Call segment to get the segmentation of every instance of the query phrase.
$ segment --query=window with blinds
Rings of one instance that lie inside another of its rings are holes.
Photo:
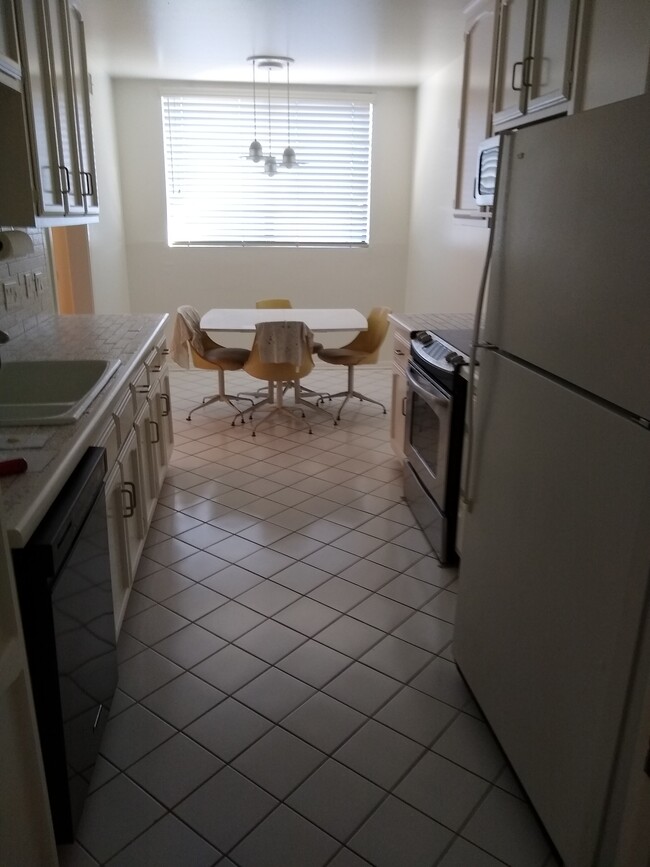
[[[289,129],[286,98],[261,98],[259,89],[255,113],[252,97],[198,95],[162,96],[166,176],[168,241],[170,245],[295,245],[316,246],[367,245],[369,233],[369,214],[372,104],[352,100],[291,98]],[[266,176],[263,161],[256,163],[247,158],[249,145],[255,137],[260,141],[265,155],[272,153],[281,164],[283,150],[289,143],[296,151],[298,165],[288,170],[280,165],[276,176]]]

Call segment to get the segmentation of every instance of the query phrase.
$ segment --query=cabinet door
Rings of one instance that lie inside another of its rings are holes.
[[[0,74],[4,73],[11,79],[20,79],[21,71],[15,22],[15,14],[12,0],[0,0]]]
[[[524,59],[528,56],[529,36],[532,19],[532,0],[501,0],[498,32],[494,98],[494,113],[493,120],[495,128],[523,117],[526,107],[525,68]]]
[[[152,417],[152,405],[150,397],[140,409],[135,419],[138,459],[141,475],[141,511],[145,526],[149,526],[157,501],[158,492],[159,454],[158,446],[160,441],[159,432],[159,426]]]
[[[391,445],[396,457],[404,459],[404,452],[406,399],[407,395],[407,382],[403,372],[399,372],[394,371],[392,374],[392,389],[391,412],[390,428],[391,432]]]
[[[406,375],[410,354],[410,333],[403,329],[395,329],[393,339],[392,380],[390,430],[392,448],[397,457],[403,460],[405,435],[407,386]]]
[[[526,71],[527,89],[527,112],[538,111],[568,101],[571,95],[576,21],[578,0],[536,0],[531,47],[531,62]]]
[[[76,137],[76,121],[71,81],[70,62],[67,37],[66,0],[44,0],[50,61],[51,82],[58,133],[60,167],[63,177],[65,206],[67,214],[83,213],[85,209],[81,183],[82,179],[78,170],[79,161]]]
[[[142,480],[140,460],[135,430],[131,430],[120,452],[119,464],[121,468],[122,493],[125,533],[127,543],[130,567],[130,579],[132,583],[142,551],[148,523],[145,519],[145,501],[149,498],[145,496]]]
[[[95,172],[95,162],[92,135],[90,99],[90,82],[87,65],[83,19],[77,9],[68,7],[67,21],[69,38],[71,71],[77,135],[77,148],[79,163],[77,167],[85,214],[97,214],[99,209]]]
[[[110,561],[116,636],[118,636],[128,600],[129,591],[132,583],[132,576],[125,530],[125,508],[123,492],[122,468],[119,463],[115,463],[105,482],[105,493],[107,513]]]
[[[480,215],[484,209],[479,208],[474,199],[474,190],[478,144],[491,134],[491,101],[493,70],[492,60],[494,47],[496,12],[496,0],[483,0],[472,6],[472,17],[466,20],[464,54],[463,87],[462,94],[455,208],[467,216]]]
[[[174,442],[170,383],[167,368],[165,365],[161,378],[161,388],[159,398],[160,410],[161,440],[164,457],[165,474],[171,460]]]
[[[60,166],[59,145],[52,93],[46,32],[45,8],[40,0],[17,0],[16,6],[20,46],[24,78],[24,91],[27,107],[27,116],[34,161],[34,175],[37,199],[36,206],[39,214],[45,216],[63,216],[65,211],[65,191],[64,171]]]

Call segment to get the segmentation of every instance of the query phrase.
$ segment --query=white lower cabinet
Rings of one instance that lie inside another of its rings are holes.
[[[406,410],[407,388],[406,374],[410,352],[410,332],[405,329],[395,327],[393,339],[392,380],[390,430],[391,445],[395,454],[399,458],[403,460],[406,429]]]
[[[136,432],[132,430],[120,450],[119,455],[105,481],[105,491],[109,532],[109,540],[116,635],[120,629],[149,524],[145,519],[145,505]]]
[[[106,448],[108,470],[105,483],[116,634],[120,629],[144,544],[164,481],[173,446],[173,435],[168,373],[164,362],[153,367],[145,362],[136,370],[123,394],[118,396],[111,418],[96,444]],[[156,348],[160,357],[164,351],[163,342]]]

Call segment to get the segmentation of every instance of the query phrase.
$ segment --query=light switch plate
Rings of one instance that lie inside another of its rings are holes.
[[[13,279],[13,280],[4,281],[3,284],[4,304],[7,311],[18,307],[20,303],[19,292],[19,285],[17,280]]]

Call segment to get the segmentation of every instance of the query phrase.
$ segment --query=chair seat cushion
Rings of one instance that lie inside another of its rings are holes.
[[[353,365],[360,363],[368,357],[368,353],[342,348],[327,348],[318,352],[318,356],[322,360],[332,364]]]
[[[236,365],[243,365],[249,357],[250,350],[242,348],[232,348],[222,347],[224,348],[210,349],[204,352],[205,359],[216,364],[227,363],[232,363]]]

